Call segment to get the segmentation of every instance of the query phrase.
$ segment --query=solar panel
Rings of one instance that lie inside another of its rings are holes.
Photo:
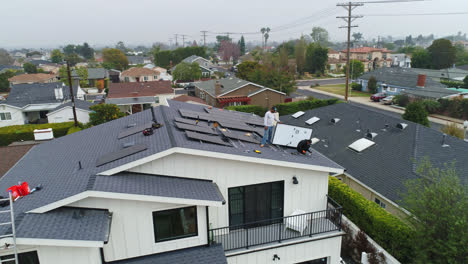
[[[187,138],[188,137],[192,139],[199,140],[206,142],[212,143],[220,145],[228,146],[232,146],[232,145],[228,143],[223,141],[219,136],[214,136],[196,133],[191,131],[186,131]]]
[[[241,122],[233,123],[228,122],[224,121],[218,121],[218,122],[222,127],[246,131],[253,131],[253,128],[249,126],[244,123]]]
[[[183,109],[179,109],[180,114],[184,117],[188,118],[204,120],[208,121],[213,120],[213,117],[209,114],[187,110]]]
[[[263,136],[265,132],[265,131],[264,127],[259,127],[252,129],[252,131],[263,137]]]
[[[98,158],[97,162],[96,163],[96,167],[102,166],[103,165],[120,159],[134,154],[143,151],[147,149],[147,145],[138,144],[140,145],[136,145],[132,146],[113,152],[104,155]]]
[[[253,139],[253,135],[250,133],[235,133],[229,132],[225,130],[221,130],[221,133],[225,136],[232,139],[236,139],[247,142],[259,144],[260,142],[254,138]]]
[[[260,118],[253,118],[245,120],[245,123],[263,127],[264,125],[264,120]]]
[[[186,130],[194,131],[209,134],[217,134],[214,130],[209,127],[205,126],[198,126],[181,123],[175,122],[176,125],[179,129]]]
[[[196,120],[182,118],[176,117],[175,120],[176,122],[183,123],[191,125],[194,125],[202,127],[209,127],[206,123],[198,122],[197,124]]]
[[[118,138],[119,139],[125,138],[126,137],[143,131],[144,129],[149,128],[153,125],[151,124],[153,123],[149,122],[143,125],[133,127],[125,130],[119,133]]]

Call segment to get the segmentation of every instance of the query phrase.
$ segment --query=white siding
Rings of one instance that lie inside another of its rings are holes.
[[[91,248],[69,247],[43,246],[24,246],[18,245],[18,253],[25,252],[36,251],[38,255],[39,261],[42,264],[61,264],[65,263],[70,264],[101,264],[101,259],[100,255],[99,248]],[[13,250],[6,251],[2,250],[0,254],[2,256],[13,254]]]
[[[0,127],[15,125],[23,125],[24,123],[24,116],[21,110],[17,108],[14,108],[10,106],[6,105],[0,105],[0,111],[1,113],[8,112],[11,114],[11,120],[6,121],[4,120],[0,120]]]
[[[47,115],[48,121],[50,123],[54,123],[69,122],[74,120],[73,111],[71,107],[65,107],[53,113]],[[77,118],[80,123],[88,123],[89,121],[89,114],[90,112],[82,110],[77,108],[76,110]]]
[[[264,264],[268,263],[277,264],[283,264],[298,263],[326,257],[329,257],[329,264],[339,264],[340,258],[341,236],[292,245],[269,249],[230,257],[227,258],[229,264],[255,264],[260,263]],[[276,254],[281,259],[273,261],[273,256]]]
[[[228,201],[228,188],[232,187],[278,181],[284,181],[284,216],[290,215],[296,208],[308,212],[326,210],[326,196],[328,189],[328,173],[301,169],[297,169],[275,166],[220,159],[216,159],[198,156],[183,154],[173,154],[165,157],[142,165],[129,170],[135,172],[157,174],[182,177],[212,180],[217,183],[224,198]],[[210,223],[213,228],[229,226],[228,209],[228,204],[217,208],[209,208]],[[292,176],[298,177],[299,184],[296,185],[292,184]]]
[[[206,213],[206,207],[200,206],[197,207],[198,230],[198,236],[162,242],[155,243],[153,227],[152,212],[182,207],[186,207],[186,205],[182,205],[158,203],[119,200],[95,198],[88,198],[69,205],[76,207],[107,209],[113,213],[109,242],[104,245],[104,253],[106,261],[111,261],[175,250],[188,247],[192,247],[207,244]]]

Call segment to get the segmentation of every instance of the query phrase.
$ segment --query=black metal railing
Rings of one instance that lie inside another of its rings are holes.
[[[341,230],[341,223],[342,209],[340,205],[328,197],[326,210],[300,214],[248,223],[243,224],[211,229],[208,232],[210,244],[214,244],[221,243],[226,251],[243,248],[247,249],[252,246],[255,246],[288,240],[307,236],[311,237],[314,235]]]

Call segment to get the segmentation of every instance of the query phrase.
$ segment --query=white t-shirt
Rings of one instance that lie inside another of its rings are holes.
[[[276,118],[275,114],[270,111],[268,111],[265,113],[264,120],[264,125],[269,127],[274,126],[274,121],[280,122],[280,120]]]

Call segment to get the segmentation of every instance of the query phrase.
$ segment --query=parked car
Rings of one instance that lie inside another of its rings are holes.
[[[381,100],[383,102],[383,104],[388,105],[394,104],[393,103],[394,96],[388,96]]]
[[[373,94],[370,98],[372,101],[376,102],[380,102],[380,100],[385,99],[383,98],[387,97],[385,93],[375,93],[377,94]]]

